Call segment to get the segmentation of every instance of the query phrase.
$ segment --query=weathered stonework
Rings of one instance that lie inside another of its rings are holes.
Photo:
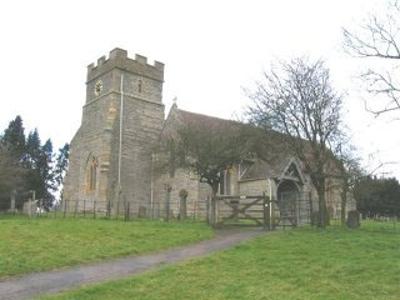
[[[176,217],[180,210],[179,192],[184,189],[189,193],[186,201],[187,215],[204,219],[207,215],[211,190],[207,184],[199,182],[198,176],[187,170],[179,169],[171,176],[168,172],[157,168],[157,158],[160,154],[156,149],[163,137],[173,137],[180,125],[195,119],[198,125],[220,122],[230,125],[229,121],[184,111],[173,105],[167,118],[164,120],[164,106],[162,102],[162,88],[164,76],[164,64],[157,62],[150,66],[144,56],[136,55],[134,60],[129,58],[126,51],[117,48],[111,51],[108,58],[104,56],[98,59],[97,64],[88,65],[86,100],[83,110],[81,125],[71,143],[69,168],[64,185],[64,198],[69,210],[95,209],[99,211],[122,212],[128,202],[131,215],[142,216],[164,217],[169,207],[170,217]],[[316,191],[300,162],[293,157],[283,154],[280,158],[270,162],[253,159],[231,167],[222,175],[225,179],[219,191],[226,195],[245,195],[258,196],[264,194],[275,200],[282,197],[286,192],[291,191],[308,198],[306,210],[318,210],[318,204]],[[327,181],[326,200],[331,214],[337,216],[340,212],[340,182],[331,179]],[[347,210],[354,209],[354,203],[349,200]],[[169,199],[168,206],[165,199]]]
[[[92,64],[88,66],[86,102],[83,108],[82,123],[71,143],[70,162],[69,170],[66,177],[64,189],[64,199],[71,202],[86,200],[88,205],[96,199],[98,209],[106,210],[109,204],[115,210],[116,201],[129,202],[131,211],[137,213],[141,205],[149,209],[149,200],[151,196],[151,155],[154,145],[158,140],[164,119],[164,106],[162,102],[162,91],[164,64],[157,62],[150,66],[144,56],[136,55],[135,60],[128,58],[126,51],[118,48],[111,51],[108,59],[102,57],[97,61],[97,65]],[[90,181],[89,167],[95,159],[95,187],[88,187]],[[123,100],[121,132],[121,104]],[[80,210],[83,204],[79,203]]]

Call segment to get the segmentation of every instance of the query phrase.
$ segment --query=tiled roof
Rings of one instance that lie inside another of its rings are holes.
[[[234,125],[238,125],[241,123],[231,120],[229,120],[211,116],[195,113],[179,109],[176,109],[178,114],[180,115],[182,121],[187,125],[195,125],[202,126],[206,125],[212,127],[216,126],[221,127],[225,127]]]
[[[179,109],[176,106],[172,108],[174,116],[172,118],[177,117],[183,124],[198,127],[207,126],[207,129],[212,130],[212,128],[216,128],[220,129],[226,127],[238,126],[248,131],[248,139],[244,142],[250,142],[254,144],[257,153],[259,154],[243,175],[242,180],[248,180],[264,178],[276,178],[280,176],[293,156],[289,150],[282,144],[282,138],[288,138],[283,135],[274,131],[266,132],[252,126],[236,121],[224,119],[206,115],[191,112]]]

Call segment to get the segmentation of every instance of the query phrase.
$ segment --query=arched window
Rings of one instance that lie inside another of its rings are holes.
[[[97,159],[93,156],[89,159],[87,169],[87,182],[86,187],[87,185],[87,191],[94,191],[96,187],[97,173],[97,168],[98,164]]]
[[[231,195],[231,174],[232,170],[233,169],[229,168],[228,169],[220,173],[220,180],[219,191],[220,195]]]
[[[229,168],[226,170],[225,177],[225,194],[227,195],[231,195],[231,168]]]

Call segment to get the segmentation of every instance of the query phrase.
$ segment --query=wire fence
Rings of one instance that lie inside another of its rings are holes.
[[[182,199],[178,200],[167,197],[161,202],[149,207],[125,200],[115,201],[111,202],[107,201],[84,199],[80,200],[68,200],[57,203],[49,210],[45,210],[41,199],[36,199],[34,191],[15,191],[11,193],[0,193],[0,214],[15,215],[23,214],[32,217],[72,218],[92,218],[90,219],[103,218],[128,221],[141,218],[156,219],[168,221],[173,220],[209,220],[209,216],[211,211],[210,199],[204,199],[204,205],[193,203],[192,207],[189,202],[182,202]],[[279,211],[278,226],[293,225],[299,226],[311,224],[312,207],[310,200],[305,196],[299,198],[295,205],[289,205],[285,203],[279,205],[275,205],[275,209]],[[373,232],[386,231],[400,233],[400,217],[397,211],[387,207],[384,214],[370,216],[367,214],[360,214],[361,227],[366,230],[375,231]],[[341,222],[340,215],[331,215],[330,222],[332,226],[342,226]],[[251,206],[243,212],[252,214],[259,213],[259,211],[253,212],[254,208]],[[229,207],[231,210],[235,208],[233,204],[229,203],[234,207]],[[219,214],[223,215],[222,210]]]
[[[79,218],[104,218],[129,221],[135,219],[161,219],[166,221],[179,220],[199,220],[200,213],[195,209],[193,214],[188,208],[185,201],[177,201],[166,197],[162,203],[156,203],[152,206],[141,205],[136,202],[123,199],[119,201],[107,201],[87,199],[75,200],[64,200],[60,202],[56,202],[50,209],[45,209],[42,199],[36,199],[34,190],[26,192],[19,192],[0,194],[0,214],[15,215],[26,215],[30,217],[41,217],[46,216],[54,218]]]
[[[82,199],[84,200],[66,200],[59,203],[52,212],[55,217],[65,218],[66,217],[79,217],[96,219],[98,217],[112,219],[122,219],[126,221],[136,218],[144,218],[148,217],[146,207],[137,207],[134,203],[127,201],[116,201],[111,203],[110,201],[92,200]]]

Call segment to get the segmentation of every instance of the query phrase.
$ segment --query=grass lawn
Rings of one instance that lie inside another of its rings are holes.
[[[152,271],[140,276],[88,287],[51,297],[45,299],[178,299],[330,299],[400,299],[400,230],[391,230],[391,224],[387,230],[379,230],[375,224],[369,224],[358,230],[349,230],[333,227],[325,231],[308,228],[276,232],[263,236],[234,248],[214,255],[175,266],[165,267],[158,271]]]
[[[213,231],[204,224],[196,223],[167,223],[156,221],[142,220],[126,222],[116,220],[72,218],[60,219],[47,218],[43,217],[34,219],[16,216],[0,216],[0,278],[29,272],[46,270],[83,263],[97,261],[107,258],[128,255],[140,254],[185,244],[213,237]]]

